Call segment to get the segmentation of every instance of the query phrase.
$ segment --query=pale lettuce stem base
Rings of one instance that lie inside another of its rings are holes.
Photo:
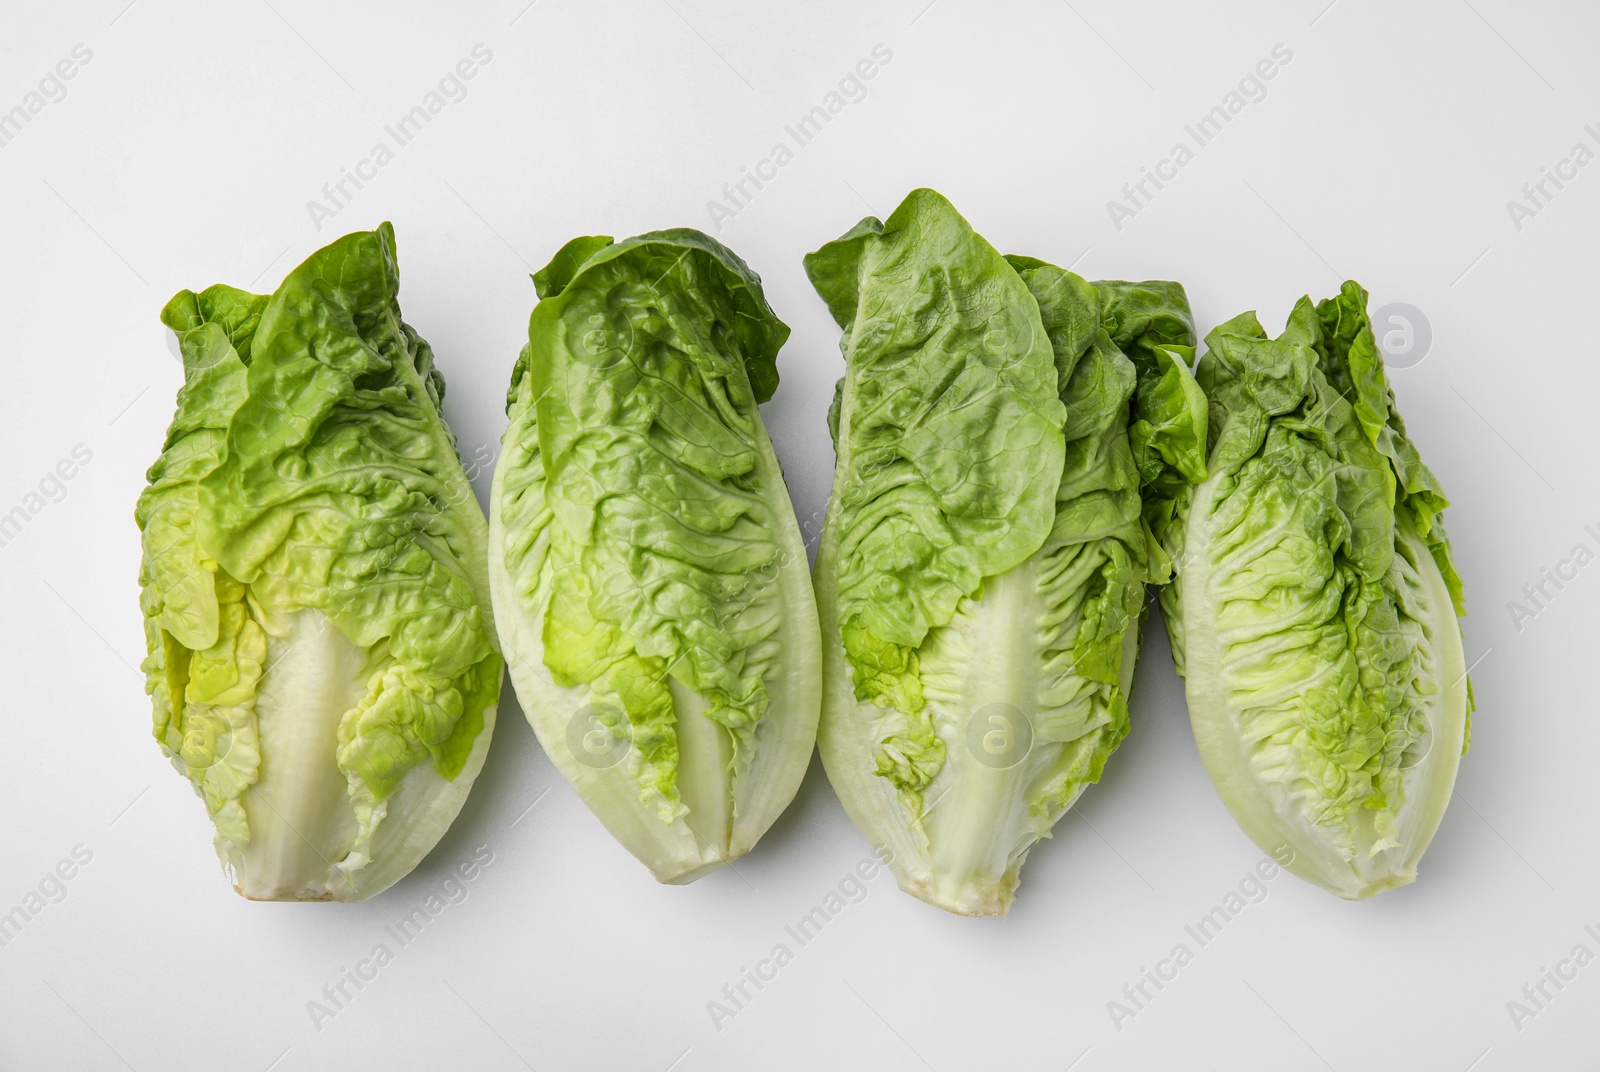
[[[683,820],[697,839],[715,857],[706,867],[679,875],[669,881],[688,882],[719,866],[725,856],[723,849],[732,845],[734,790],[732,771],[734,755],[732,736],[724,727],[705,717],[704,712],[709,706],[703,698],[674,678],[668,681],[676,719],[675,729],[679,752],[677,786],[681,801],[688,811]]]
[[[450,827],[485,760],[495,721],[495,708],[484,710],[484,725],[462,770],[448,783],[426,761],[411,769],[384,803],[364,861],[352,861],[349,856],[359,837],[359,826],[350,796],[348,779],[337,766],[338,728],[343,715],[360,703],[367,689],[367,651],[354,645],[318,611],[307,609],[263,625],[268,634],[267,665],[255,702],[261,754],[259,777],[243,796],[250,836],[245,845],[221,859],[241,896],[260,901],[362,901],[388,888],[415,868]]]
[[[1037,616],[1035,563],[1031,560],[1005,574],[986,581],[982,597],[972,605],[968,632],[971,660],[961,699],[952,710],[936,710],[936,729],[946,745],[946,763],[923,795],[925,810],[921,820],[929,843],[927,884],[934,904],[962,914],[986,915],[1004,913],[1012,901],[1024,855],[1037,835],[1029,836],[1028,785],[1034,778],[1038,752],[1059,753],[1061,746],[1034,742],[1029,752],[1004,769],[985,763],[970,745],[969,722],[987,707],[1001,703],[1028,719],[1037,708],[1039,645],[1029,634]],[[1020,733],[1018,726],[1004,725],[998,732]]]
[[[971,660],[960,699],[934,707],[935,728],[946,747],[945,765],[922,793],[922,814],[910,812],[891,781],[876,773],[875,709],[857,698],[833,609],[831,548],[826,543],[818,561],[819,606],[823,619],[826,702],[817,740],[827,773],[848,814],[889,865],[903,891],[943,910],[970,916],[1005,915],[1012,903],[1027,853],[1077,799],[1087,783],[1042,815],[1030,814],[1029,804],[1060,759],[1063,744],[1038,740],[1013,764],[1002,769],[985,762],[970,745],[969,722],[992,704],[1005,704],[1027,719],[1039,710],[1037,667],[1044,661],[1038,623],[1037,563],[1031,559],[1006,574],[985,580],[982,596],[964,611]],[[1123,694],[1128,695],[1139,648],[1140,629],[1134,622],[1124,635],[1120,675]]]
[[[756,727],[750,764],[735,777],[732,737],[728,730],[703,716],[707,703],[676,679],[670,679],[679,749],[678,792],[689,813],[670,822],[662,822],[655,803],[644,801],[627,756],[602,766],[574,752],[572,721],[590,700],[588,686],[569,688],[556,684],[544,662],[543,623],[551,591],[547,580],[541,580],[532,603],[525,603],[505,565],[506,534],[500,504],[505,463],[496,471],[489,528],[490,586],[509,671],[526,717],[552,763],[611,834],[664,884],[687,884],[747,853],[794,798],[809,764],[821,702],[817,659],[818,631],[804,549],[796,524],[781,525],[778,540],[783,559],[777,578],[783,604],[777,640],[786,654],[768,683],[769,707]],[[776,518],[792,518],[793,511],[781,482],[769,494]],[[762,437],[770,472],[778,473],[777,461]]]
[[[342,715],[360,702],[367,688],[363,675],[366,653],[348,640],[318,611],[308,609],[263,625],[268,634],[267,665],[255,702],[261,757],[259,778],[243,795],[251,837],[234,859],[225,860],[240,894],[254,900],[350,900],[356,895],[355,883],[336,868],[357,836],[357,823],[349,805],[346,776],[336,767],[337,731]]]
[[[1008,873],[1013,840],[1027,809],[1023,788],[1029,772],[1025,756],[1005,769],[983,764],[969,746],[961,711],[971,716],[990,704],[1004,704],[1026,715],[1037,706],[1036,676],[1031,671],[1036,646],[1011,642],[1018,623],[1031,622],[1032,562],[989,581],[974,610],[970,643],[973,673],[969,676],[963,702],[948,726],[938,726],[947,746],[946,765],[929,788],[935,794],[922,818],[929,840],[935,886],[941,898],[952,904],[984,904],[995,900]],[[949,784],[940,792],[939,781]]]
[[[1356,858],[1349,858],[1307,820],[1280,785],[1263,780],[1256,770],[1224,679],[1224,639],[1217,634],[1207,596],[1211,582],[1208,523],[1215,499],[1215,482],[1202,484],[1192,505],[1184,569],[1178,579],[1185,644],[1185,680],[1187,703],[1198,750],[1216,790],[1241,830],[1290,872],[1345,899],[1360,900],[1415,881],[1419,861],[1436,832],[1449,801],[1464,746],[1467,717],[1466,672],[1461,634],[1445,579],[1425,549],[1416,560],[1428,588],[1427,599],[1434,616],[1427,628],[1434,647],[1435,673],[1440,686],[1424,714],[1430,731],[1428,754],[1404,772],[1404,800],[1398,818],[1398,846],[1370,855],[1366,850],[1375,841],[1372,830],[1358,831]]]

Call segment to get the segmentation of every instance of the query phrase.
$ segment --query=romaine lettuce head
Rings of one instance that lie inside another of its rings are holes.
[[[891,865],[903,890],[942,908],[969,915],[1006,912],[1028,852],[1093,781],[1129,729],[1127,699],[1137,652],[1146,581],[1165,581],[1171,566],[1144,517],[1170,514],[1169,492],[1202,473],[1206,409],[1187,367],[1195,344],[1186,301],[1176,283],[1091,283],[1030,257],[1002,257],[936,192],[918,189],[884,222],[870,218],[806,258],[806,272],[842,329],[846,367],[830,417],[838,461],[815,575],[824,644],[825,696],[819,743],[828,774],[847,811]]]
[[[615,837],[663,882],[687,883],[748,851],[794,797],[812,753],[820,702],[818,627],[803,545],[781,470],[757,409],[777,388],[775,357],[789,331],[767,306],[757,276],[732,252],[699,231],[670,229],[614,243],[608,236],[575,238],[534,279],[539,296],[508,396],[509,421],[491,495],[490,570],[493,595],[517,693],[541,743],[560,771]]]
[[[176,768],[191,780],[215,823],[217,852],[241,895],[258,900],[364,900],[406,875],[442,836],[461,806],[490,745],[502,668],[489,611],[485,560],[486,525],[439,409],[444,387],[429,347],[400,317],[393,232],[386,222],[377,231],[349,234],[311,256],[269,297],[218,286],[174,296],[161,315],[179,339],[186,377],[163,451],[135,510],[143,536],[142,601],[149,654],[143,664],[154,705],[155,735]]]
[[[1198,748],[1222,798],[1245,833],[1291,871],[1343,897],[1361,898],[1411,882],[1446,808],[1467,738],[1471,696],[1463,661],[1461,588],[1441,519],[1447,499],[1404,431],[1368,319],[1366,291],[1347,281],[1337,296],[1315,305],[1302,297],[1279,338],[1270,339],[1250,312],[1212,330],[1197,375],[1211,405],[1209,476],[1179,508],[1166,542],[1181,566],[1164,613],[1183,675]]]

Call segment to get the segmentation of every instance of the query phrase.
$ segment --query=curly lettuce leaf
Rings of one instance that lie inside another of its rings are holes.
[[[930,629],[948,624],[960,600],[974,593],[984,577],[1002,573],[1032,554],[1048,531],[1065,447],[1053,352],[1033,298],[1009,264],[936,192],[921,189],[910,194],[885,224],[870,218],[804,259],[808,276],[845,333],[846,376],[840,387],[836,481],[825,530],[839,627],[852,668],[857,698],[894,713],[876,763],[913,806],[937,769],[942,750],[916,684],[917,655]]]
[[[819,741],[831,779],[855,822],[888,851],[903,889],[951,911],[986,915],[1008,909],[1026,853],[1100,773],[1129,728],[1127,703],[1147,579],[1156,579],[1144,516],[1144,492],[1171,471],[1203,472],[1204,402],[1161,347],[1193,346],[1193,334],[1163,335],[1149,321],[1123,326],[1105,313],[1097,286],[1035,258],[997,255],[937,193],[916,190],[885,224],[869,219],[807,259],[807,272],[843,329],[846,370],[831,416],[839,462],[816,574],[825,638],[827,696]],[[1120,345],[1146,346],[1154,373],[1141,400],[1140,369]],[[1176,296],[1168,312],[1187,324],[1188,308],[1175,284],[1141,284]],[[987,385],[980,405],[953,389],[968,380]],[[946,472],[952,442],[965,452],[956,472]],[[1148,450],[1136,455],[1130,436],[1136,422]],[[931,436],[920,434],[934,417],[944,421]]]
[[[1362,898],[1410,881],[1444,811],[1464,744],[1469,703],[1459,627],[1460,591],[1440,518],[1446,499],[1403,431],[1366,314],[1366,291],[1348,281],[1337,297],[1315,305],[1303,297],[1274,341],[1248,312],[1213,330],[1197,373],[1214,415],[1208,479],[1198,487],[1186,515],[1184,569],[1175,592],[1182,660],[1197,739],[1209,771],[1235,818],[1266,851],[1293,855],[1288,868],[1344,897]]]
[[[1028,556],[1049,529],[1054,479],[1061,469],[1065,412],[1056,394],[1053,353],[1035,304],[1014,270],[936,192],[923,190],[912,193],[884,225],[872,219],[806,258],[806,271],[845,332],[846,391],[853,405],[840,419],[839,570],[838,598],[843,622],[855,619],[882,641],[915,648],[985,576],[1002,572]]]
[[[510,426],[492,497],[492,570],[519,693],[547,751],[617,837],[666,881],[686,881],[748,849],[794,793],[814,736],[817,699],[800,668],[815,667],[815,621],[792,507],[757,408],[777,387],[775,357],[789,331],[766,304],[757,276],[729,250],[697,231],[673,229],[615,243],[605,236],[575,238],[534,278],[540,296],[508,395]]]
[[[206,801],[218,828],[217,848],[241,893],[256,899],[365,899],[407,873],[448,827],[483,759],[498,693],[501,664],[486,607],[485,526],[438,407],[444,387],[427,345],[400,319],[392,229],[345,236],[307,259],[270,298],[219,287],[176,295],[162,317],[179,336],[187,376],[167,442],[136,512],[144,537],[143,592],[157,738]]]

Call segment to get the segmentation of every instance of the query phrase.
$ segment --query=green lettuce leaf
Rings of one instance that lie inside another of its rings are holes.
[[[488,608],[484,521],[438,408],[444,388],[429,348],[400,318],[392,228],[338,239],[294,270],[271,297],[220,287],[177,294],[162,313],[179,338],[186,374],[167,441],[135,513],[143,534],[142,595],[149,654],[145,664],[158,741],[202,796],[216,824],[218,853],[241,893],[254,899],[363,900],[407,874],[442,835],[463,801],[487,750],[502,670]]]
[[[664,881],[687,881],[747,851],[793,796],[810,754],[817,715],[817,630],[803,547],[783,478],[757,409],[777,388],[775,357],[789,331],[767,306],[756,275],[729,250],[697,231],[674,229],[614,243],[606,237],[575,238],[534,278],[540,296],[508,395],[509,424],[491,498],[491,573],[518,694],[546,750],[612,832]]]
[[[1366,313],[1367,292],[1347,281],[1338,295],[1315,306],[1303,297],[1274,341],[1249,312],[1213,330],[1197,375],[1213,409],[1208,476],[1182,510],[1182,567],[1168,616],[1181,623],[1173,636],[1200,751],[1225,803],[1247,833],[1290,870],[1346,898],[1361,898],[1409,882],[1444,813],[1466,738],[1470,704],[1458,618],[1465,610],[1440,515],[1447,502],[1404,432]]]
[[[845,372],[831,419],[839,459],[815,576],[824,635],[825,697],[819,742],[830,778],[852,818],[886,854],[903,889],[947,910],[973,914],[1003,913],[1010,906],[1025,856],[1101,771],[1129,728],[1127,704],[1147,580],[1163,580],[1152,568],[1142,489],[1178,464],[1203,473],[1204,402],[1173,366],[1163,346],[1193,346],[1193,335],[1168,337],[1146,322],[1122,325],[1103,311],[1100,287],[1033,257],[1000,257],[938,193],[919,189],[884,223],[869,219],[806,259],[807,273],[844,331]],[[1138,284],[1168,290],[1158,323],[1189,322],[1187,305],[1175,284]],[[1123,348],[1145,346],[1151,370],[1148,407],[1140,402],[1141,370]],[[1134,422],[1146,430],[1138,456],[1131,437]]]

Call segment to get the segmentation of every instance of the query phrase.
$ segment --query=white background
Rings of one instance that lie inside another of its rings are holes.
[[[1505,205],[1600,123],[1594,7],[1478,0],[1198,3],[842,1],[754,10],[713,0],[408,5],[105,0],[0,8],[0,112],[17,103],[80,42],[93,57],[0,154],[0,514],[18,504],[79,443],[93,458],[0,554],[0,641],[6,682],[0,784],[0,913],[22,900],[76,845],[93,858],[0,954],[0,1068],[11,1069],[923,1069],[1563,1070],[1595,1067],[1600,966],[1588,966],[1518,1031],[1506,1003],[1581,942],[1600,955],[1600,808],[1593,789],[1600,734],[1593,679],[1600,565],[1590,565],[1519,629],[1506,605],[1581,542],[1600,552],[1594,456],[1597,167],[1586,168],[1518,231]],[[1009,919],[960,920],[900,894],[883,874],[719,1031],[708,1007],[869,854],[814,764],[797,801],[751,856],[687,888],[657,887],[555,776],[508,690],[484,774],[448,837],[410,878],[365,906],[245,903],[219,874],[204,808],[158,753],[142,688],[134,503],[162,439],[181,372],[156,313],[173,291],[220,281],[269,291],[296,262],[341,232],[395,222],[405,315],[435,347],[464,456],[497,448],[505,386],[535,295],[526,277],[572,235],[711,225],[706,207],[880,42],[894,55],[854,102],[717,233],[763,274],[771,304],[794,329],[767,417],[802,521],[821,514],[832,471],[824,414],[840,364],[836,330],[802,276],[801,255],[923,184],[941,189],[998,248],[1074,265],[1086,277],[1171,278],[1186,283],[1202,330],[1249,307],[1275,332],[1297,295],[1331,295],[1345,275],[1426,315],[1434,340],[1423,361],[1391,374],[1413,436],[1456,503],[1447,515],[1471,606],[1466,642],[1480,709],[1455,800],[1415,885],[1354,905],[1283,875],[1120,1031],[1106,1009],[1261,859],[1223,810],[1198,762],[1164,639],[1153,619],[1134,694],[1133,732],[1097,786],[1033,854]],[[1294,57],[1220,136],[1118,232],[1105,207],[1280,42]],[[319,233],[306,204],[356,162],[478,42],[493,61]],[[450,908],[319,1029],[307,1007],[482,844],[494,859]]]

